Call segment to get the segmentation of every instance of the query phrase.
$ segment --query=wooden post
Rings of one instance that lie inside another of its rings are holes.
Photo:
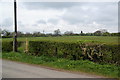
[[[26,49],[25,51],[27,54],[28,50],[28,39],[26,37]]]
[[[17,11],[16,7],[17,9],[16,4],[16,0],[14,0],[14,30],[15,28],[14,34],[13,47],[13,51],[16,52],[17,52]]]

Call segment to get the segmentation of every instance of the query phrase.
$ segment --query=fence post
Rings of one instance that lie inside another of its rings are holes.
[[[25,49],[26,54],[28,51],[28,39],[26,37]]]

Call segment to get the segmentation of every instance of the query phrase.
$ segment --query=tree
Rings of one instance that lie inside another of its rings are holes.
[[[60,36],[61,32],[60,29],[56,29],[58,30],[54,30],[54,35],[56,36]]]
[[[4,36],[9,36],[11,33],[7,30],[3,30],[2,33]]]
[[[30,32],[26,32],[25,37],[32,37],[32,34]]]
[[[2,38],[11,38],[12,37],[12,33],[7,30],[2,30],[1,32]]]
[[[47,36],[43,33],[39,32],[34,32],[33,35],[33,37],[40,37],[43,36],[41,37],[45,36],[43,37]]]
[[[105,29],[102,29],[98,30],[102,32],[100,33],[104,33],[109,32]]]
[[[120,32],[116,33],[111,33],[111,36],[120,36]]]
[[[80,34],[82,36],[84,36],[85,35],[82,30]]]
[[[94,32],[95,37],[96,36],[101,36],[105,33],[108,33],[106,29],[101,29]]]
[[[19,37],[25,36],[23,35],[25,34],[19,31],[17,33],[18,38]]]
[[[81,34],[83,34],[83,31],[81,31]]]
[[[101,36],[102,34],[102,32],[98,30],[99,31],[94,32],[94,35],[97,36]]]
[[[48,34],[45,35],[47,36],[53,36],[52,33],[48,33]]]
[[[110,33],[109,32],[105,32],[104,34],[103,32],[103,36],[110,36]]]
[[[63,35],[71,35],[75,34],[71,31],[67,31],[63,33],[65,34]]]
[[[87,33],[84,35],[89,36],[93,36],[93,33]]]
[[[35,37],[39,37],[41,34],[41,32],[34,32],[33,35]]]

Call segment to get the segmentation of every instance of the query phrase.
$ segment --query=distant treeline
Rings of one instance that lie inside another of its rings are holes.
[[[46,33],[42,32],[44,33],[38,32],[29,33],[31,32],[24,33],[19,31],[17,33],[18,38],[19,37],[43,37],[56,36],[120,36],[120,33],[110,33],[106,30],[104,29],[98,30],[93,33],[85,33],[82,31],[79,32],[81,33],[75,33],[72,31],[67,31],[62,34],[60,30],[61,29],[58,29],[53,32],[55,33]],[[2,38],[9,38],[13,37],[14,33],[15,32],[10,32],[7,30],[2,30],[1,32],[0,30]]]

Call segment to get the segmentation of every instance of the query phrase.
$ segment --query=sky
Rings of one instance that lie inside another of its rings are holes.
[[[101,29],[105,29],[109,32],[118,32],[118,2],[32,2],[34,1],[30,2],[29,1],[27,2],[17,2],[17,15],[18,31],[27,32],[37,32],[37,31],[41,32],[45,31],[45,33],[53,33],[54,31],[55,30],[60,29],[61,33],[63,33],[66,31],[72,31],[75,33],[79,33],[82,31],[85,33],[91,33],[96,31],[97,30]],[[14,32],[14,14],[13,10],[14,8],[13,1],[7,2],[1,2],[0,5],[0,25],[2,29],[6,29],[12,32],[13,30]]]

